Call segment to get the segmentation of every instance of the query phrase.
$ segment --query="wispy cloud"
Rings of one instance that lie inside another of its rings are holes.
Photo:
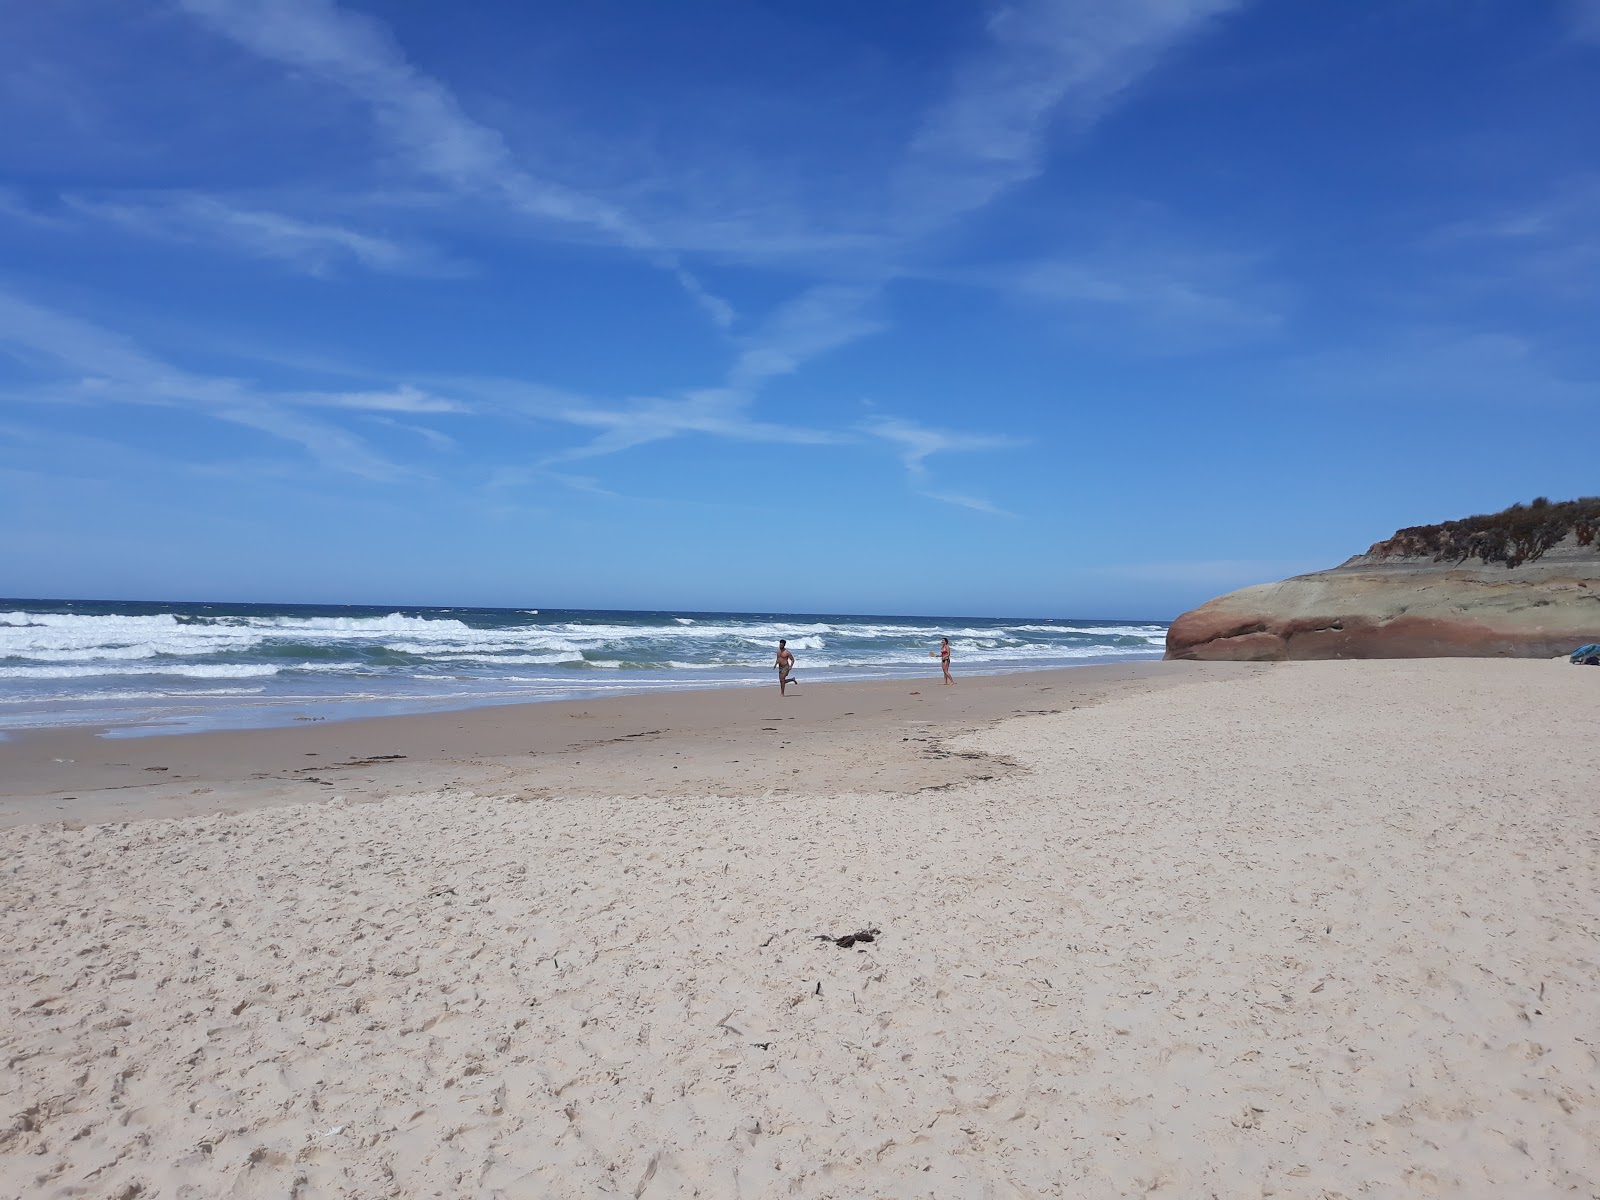
[[[748,397],[732,390],[712,388],[692,392],[682,397],[640,399],[617,409],[584,404],[570,406],[553,414],[567,423],[602,430],[590,443],[547,457],[548,463],[595,457],[689,434],[702,434],[739,441],[821,445],[845,440],[839,435],[829,431],[751,419],[747,412]]]
[[[1581,40],[1589,42],[1600,42],[1600,0],[1569,0],[1573,34]]]
[[[417,172],[461,193],[487,197],[537,221],[578,226],[606,240],[638,252],[672,275],[716,324],[725,328],[734,317],[731,308],[707,289],[637,221],[613,203],[529,171],[516,162],[501,133],[471,118],[448,87],[414,67],[384,27],[366,15],[341,9],[328,0],[178,0],[185,9],[219,33],[260,55],[347,91],[368,105],[381,132]]]
[[[605,455],[686,434],[703,434],[741,441],[828,445],[845,439],[833,432],[755,419],[749,412],[766,382],[791,373],[818,356],[876,331],[882,324],[873,311],[879,298],[877,286],[828,284],[809,289],[779,307],[753,335],[741,340],[742,348],[722,382],[673,397],[641,398],[619,408],[573,400],[555,409],[561,420],[602,430],[591,442],[550,457],[552,462]]]
[[[424,243],[382,235],[330,221],[309,219],[255,206],[244,206],[219,196],[177,191],[95,195],[68,192],[55,196],[48,206],[30,202],[16,189],[0,188],[0,218],[56,233],[72,234],[104,224],[145,237],[222,249],[280,263],[313,276],[326,276],[345,266],[382,273],[432,278],[454,278],[472,274],[473,268]]]
[[[726,222],[736,240],[786,243],[814,281],[731,342],[734,356],[719,377],[678,393],[614,401],[567,394],[515,381],[470,380],[317,392],[289,392],[184,372],[98,330],[56,358],[85,373],[83,354],[125,358],[57,388],[57,395],[183,404],[294,440],[376,476],[392,470],[350,433],[306,414],[307,408],[344,409],[376,414],[515,413],[590,431],[587,443],[539,459],[542,465],[609,454],[689,434],[755,442],[826,444],[872,436],[895,446],[914,487],[935,499],[985,511],[999,511],[981,499],[934,488],[925,463],[932,454],[1015,446],[1013,439],[948,433],[890,420],[850,433],[761,418],[756,408],[771,382],[886,327],[890,286],[914,274],[940,235],[1042,171],[1057,124],[1081,131],[1100,118],[1171,50],[1241,0],[1126,0],[1112,7],[1085,0],[1017,0],[994,9],[982,43],[954,69],[949,90],[928,112],[898,158],[887,163],[875,195],[888,201],[866,229],[823,229],[797,220],[790,237],[770,238],[758,217]],[[724,330],[735,324],[732,307],[705,287],[655,221],[607,197],[554,179],[518,159],[500,132],[473,117],[445,84],[416,68],[380,21],[327,0],[177,0],[196,20],[259,57],[354,96],[363,104],[391,157],[440,194],[497,205],[542,232],[560,230],[630,250],[669,276]],[[210,195],[175,193],[160,197],[79,199],[77,210],[161,236],[214,240],[316,272],[347,264],[378,271],[425,273],[449,268],[430,248],[333,221],[279,212]],[[1212,296],[1154,276],[1113,286],[1103,277],[1063,269],[1048,279],[1042,270],[1030,286],[1113,308],[1151,301],[1217,322],[1244,319]],[[24,353],[39,354],[39,340],[23,338]]]
[[[781,259],[835,276],[842,270],[857,282],[883,285],[920,243],[1038,174],[1056,121],[1081,130],[1100,118],[1172,49],[1244,0],[1124,0],[1113,7],[1084,0],[1019,0],[994,8],[981,46],[957,67],[948,94],[931,108],[899,161],[889,167],[888,200],[862,228],[821,228],[801,218],[756,212],[710,214],[686,221],[657,212],[638,217],[613,200],[541,175],[516,160],[500,132],[470,117],[448,87],[414,67],[383,25],[363,14],[337,8],[330,0],[179,0],[183,7],[211,28],[256,53],[349,92],[367,104],[384,138],[417,173],[464,195],[486,197],[544,225],[572,228],[635,251],[671,275],[719,327],[730,328],[736,314],[678,257],[681,249]]]
[[[748,394],[721,388],[703,388],[672,397],[640,397],[614,402],[514,379],[453,376],[427,382],[434,388],[464,398],[461,403],[481,415],[568,426],[594,434],[587,443],[539,455],[537,466],[507,468],[502,487],[522,477],[515,472],[528,471],[527,479],[549,475],[554,464],[604,456],[656,442],[695,434],[735,441],[822,445],[850,439],[832,431],[754,419],[748,412]]]
[[[1091,253],[1077,259],[1053,259],[992,273],[998,283],[1017,294],[1056,305],[1073,321],[1102,336],[1109,325],[1119,340],[1136,345],[1142,352],[1159,354],[1218,349],[1270,336],[1284,327],[1283,300],[1249,278],[1248,264],[1235,257],[1187,254],[1170,250],[1164,253],[1121,254]]]
[[[298,444],[326,466],[374,479],[395,479],[412,472],[380,456],[357,433],[307,414],[308,409],[345,410],[424,438],[437,449],[455,448],[454,440],[438,431],[394,417],[443,415],[536,419],[596,432],[589,444],[543,456],[538,472],[576,488],[580,484],[545,468],[562,461],[593,457],[690,433],[738,441],[822,445],[849,440],[848,434],[754,419],[747,411],[751,390],[762,380],[789,367],[781,355],[742,365],[740,387],[700,389],[675,398],[644,398],[612,406],[566,392],[508,380],[445,379],[424,387],[407,381],[370,389],[319,390],[264,387],[247,380],[192,372],[154,356],[127,337],[0,291],[0,350],[26,366],[37,380],[0,388],[0,395],[38,402],[90,404],[145,404],[180,408],[261,431]],[[783,326],[808,346],[827,335],[806,320]]]
[[[884,288],[907,271],[923,240],[982,208],[1040,173],[1053,121],[1063,113],[1080,130],[1096,120],[1168,51],[1243,0],[1129,0],[1111,7],[1080,0],[1021,0],[994,10],[983,47],[957,70],[950,94],[929,112],[897,169],[891,189],[892,215],[875,254],[855,259],[849,284],[814,288],[790,312],[830,336],[818,340],[819,349],[829,349],[877,331],[884,322],[867,318]],[[1169,310],[1185,304],[1194,313],[1208,298],[1182,292],[1169,280],[1163,298]],[[770,348],[764,354],[801,360],[807,350],[803,342],[796,349]],[[970,497],[937,497],[979,508]],[[1127,283],[1115,302],[1128,304]],[[746,361],[761,361],[747,350]]]
[[[652,229],[664,243],[682,250],[749,262],[780,264],[809,274],[857,277],[926,255],[943,233],[1044,171],[1053,144],[1065,135],[1081,135],[1106,116],[1171,54],[1248,0],[1015,0],[992,3],[980,34],[953,67],[946,88],[927,108],[902,147],[881,157],[876,174],[861,174],[802,203],[791,181],[773,184],[770,192],[741,174],[738,163],[719,171],[699,169],[674,182],[675,194],[650,215]]]
[[[979,452],[1014,448],[1026,443],[1008,436],[971,433],[936,429],[904,418],[876,418],[861,424],[861,431],[894,445],[912,487],[918,494],[947,503],[995,515],[1013,516],[984,498],[949,491],[934,486],[926,461],[935,454]]]
[[[1337,405],[1346,410],[1383,413],[1399,402],[1413,408],[1433,406],[1453,420],[1476,420],[1488,430],[1513,402],[1519,411],[1547,413],[1555,428],[1579,428],[1600,401],[1600,379],[1584,377],[1552,355],[1540,341],[1523,334],[1436,328],[1408,330],[1386,345],[1306,355],[1287,360],[1274,392],[1289,402],[1317,402]]]
[[[447,278],[467,273],[468,269],[429,246],[365,232],[335,223],[307,220],[273,211],[237,206],[215,196],[179,193],[137,198],[103,199],[65,196],[67,209],[94,219],[108,221],[145,236],[224,246],[260,258],[279,261],[311,274],[322,275],[345,263],[384,273]]]
[[[1565,180],[1538,199],[1482,216],[1449,224],[1426,240],[1431,249],[1448,251],[1470,245],[1473,254],[1472,273],[1495,272],[1499,277],[1564,295],[1592,293],[1600,284],[1600,178],[1588,174]]]
[[[29,202],[19,190],[0,186],[0,218],[43,229],[65,230],[71,228],[72,222],[53,212],[48,212]]]
[[[444,452],[454,452],[460,449],[460,444],[453,438],[437,430],[410,422],[400,421],[388,416],[372,415],[369,420],[387,427],[398,429],[411,434],[421,439],[434,450]]]
[[[768,380],[792,373],[811,359],[872,334],[884,328],[884,321],[875,311],[880,299],[880,285],[876,282],[819,285],[803,292],[775,310],[755,336],[748,339],[728,374],[727,387],[748,392]]]
[[[996,8],[988,23],[986,45],[959,70],[950,97],[929,112],[896,180],[897,228],[909,239],[900,255],[913,251],[918,237],[934,234],[1035,178],[1045,167],[1051,142],[1063,133],[1081,134],[1107,115],[1169,55],[1247,0],[1129,0],[1111,5],[1078,0],[1021,0]],[[1092,249],[1054,256],[1017,270],[965,275],[965,281],[1062,304],[1098,328],[1110,324],[1132,333],[1144,348],[1158,352],[1212,347],[1258,336],[1277,327],[1281,318],[1272,307],[1224,283],[1221,259],[1182,251],[1138,256]]]
[[[1600,211],[1600,176],[1582,175],[1562,182],[1546,195],[1518,206],[1508,207],[1491,215],[1455,222],[1442,228],[1433,240],[1446,243],[1462,240],[1535,241],[1555,237],[1565,237],[1580,228],[1592,228]]]
[[[408,384],[403,384],[391,389],[376,391],[313,391],[283,393],[288,402],[319,406],[391,413],[435,414],[471,412],[470,408],[460,401],[439,396]]]
[[[898,447],[900,459],[909,472],[923,470],[928,458],[934,454],[968,452],[1014,448],[1026,443],[1015,438],[1002,435],[976,434],[936,429],[902,418],[878,418],[861,424],[863,430]]]
[[[616,492],[606,488],[592,477],[554,471],[543,468],[519,467],[501,467],[492,472],[484,487],[489,490],[521,488],[531,483],[548,480],[569,489],[612,499],[628,499]]]
[[[925,487],[918,490],[918,494],[941,502],[991,515],[1011,518],[1017,515],[983,498],[972,495]]]
[[[885,288],[903,273],[920,240],[983,206],[1039,171],[1051,113],[1066,104],[1081,125],[1094,120],[1170,47],[1220,13],[1236,6],[1237,0],[1134,0],[1111,11],[1092,4],[1028,1],[1000,9],[990,23],[988,45],[958,73],[952,95],[929,115],[900,168],[892,215],[881,235],[848,260],[829,257],[830,267],[843,276],[810,287],[780,307],[744,345],[722,383],[677,399],[644,401],[623,410],[590,410],[585,415],[606,432],[566,457],[605,455],[691,430],[759,440],[832,441],[812,431],[751,421],[742,415],[769,380],[793,372],[815,357],[876,333],[886,325],[882,311]],[[1206,297],[1183,294],[1169,282],[1166,307],[1200,308]],[[946,493],[935,497],[977,509],[987,502]],[[929,450],[906,464],[917,475]]]
[[[950,96],[931,111],[911,148],[899,187],[902,215],[914,228],[927,229],[984,206],[1006,190],[1037,175],[1043,163],[1043,149],[1053,122],[1060,117],[1080,130],[1097,120],[1168,52],[1222,14],[1240,6],[1242,0],[1121,0],[1113,5],[1084,0],[1021,0],[996,8],[988,23],[986,48],[963,65]]]
[[[410,473],[376,453],[360,438],[346,430],[293,410],[290,396],[269,392],[239,380],[191,373],[148,354],[128,338],[0,291],[0,351],[50,378],[44,384],[12,386],[6,392],[14,398],[41,401],[88,403],[130,403],[182,408],[256,430],[296,444],[327,467],[371,479],[395,479]]]

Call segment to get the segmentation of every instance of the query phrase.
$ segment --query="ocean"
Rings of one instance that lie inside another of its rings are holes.
[[[943,635],[951,638],[955,673],[989,673],[1160,657],[1167,625],[1156,621],[1012,619],[773,613],[646,612],[589,610],[0,600],[0,731],[103,723],[123,735],[193,729],[258,727],[306,720],[454,709],[486,704],[775,683],[771,664],[778,637],[788,638],[801,684],[939,674],[930,653]]]

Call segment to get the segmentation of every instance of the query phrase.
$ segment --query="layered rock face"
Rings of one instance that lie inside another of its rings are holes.
[[[1333,569],[1233,591],[1183,615],[1168,629],[1167,659],[1266,661],[1289,659],[1372,658],[1463,656],[1553,657],[1600,638],[1600,543],[1582,544],[1571,534],[1535,560],[1513,567],[1472,559],[1456,562],[1389,553],[1385,542]]]

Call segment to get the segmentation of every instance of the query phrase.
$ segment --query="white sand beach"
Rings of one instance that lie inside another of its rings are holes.
[[[1126,687],[1074,705],[1045,703],[1016,675],[1014,713],[935,748],[981,770],[901,789],[826,791],[827,731],[735,785],[605,794],[574,767],[544,778],[536,765],[477,786],[165,819],[24,823],[0,832],[0,1055],[0,1194],[33,1197],[1034,1197],[1600,1196],[1600,784],[1588,759],[1600,717],[1600,673],[1542,661],[1308,662],[1213,672],[1174,663],[1169,686]],[[913,734],[911,712],[869,726],[886,758]],[[876,939],[846,949],[818,937],[867,929]],[[705,755],[708,742],[687,738],[672,753]]]

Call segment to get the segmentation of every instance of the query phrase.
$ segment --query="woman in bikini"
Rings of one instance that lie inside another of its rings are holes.
[[[948,636],[941,639],[941,646],[938,652],[943,673],[943,685],[953,685],[953,679],[950,672],[951,650]]]

